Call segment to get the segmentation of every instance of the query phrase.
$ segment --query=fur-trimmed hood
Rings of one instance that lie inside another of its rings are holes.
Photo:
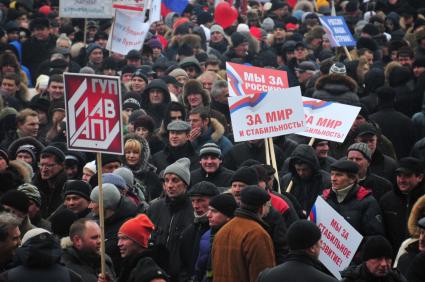
[[[199,35],[193,34],[186,34],[182,36],[179,42],[178,42],[181,47],[183,44],[187,44],[187,45],[192,47],[193,48],[201,48],[202,46],[202,41]]]
[[[346,88],[350,91],[356,93],[358,88],[357,84],[354,79],[346,75],[334,74],[329,74],[323,76],[316,81],[316,85],[315,86],[317,90],[325,90],[329,89],[329,86],[342,86]]]
[[[419,234],[420,232],[419,228],[417,224],[418,220],[425,216],[425,196],[421,196],[416,202],[413,207],[408,220],[408,230],[410,234],[413,238],[419,238]]]
[[[123,163],[135,173],[147,170],[150,166],[148,162],[150,157],[150,149],[148,141],[144,138],[137,135],[133,133],[129,133],[124,136],[124,145],[129,139],[134,139],[140,142],[142,149],[140,155],[140,161],[138,165],[136,167],[128,165],[124,154],[123,160]]]
[[[22,137],[18,139],[17,139],[11,143],[8,149],[8,154],[10,159],[15,159],[16,157],[16,152],[20,146],[27,145],[31,145],[35,147],[36,151],[34,152],[36,156],[36,160],[35,161],[39,160],[41,152],[44,148],[45,146],[39,141],[36,138],[29,136],[25,137]]]
[[[225,131],[224,127],[217,119],[213,118],[210,119],[210,124],[212,129],[211,138],[214,142],[216,142],[224,135]]]

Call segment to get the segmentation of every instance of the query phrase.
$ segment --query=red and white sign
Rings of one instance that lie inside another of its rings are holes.
[[[299,132],[295,134],[304,136],[343,143],[361,108],[354,106],[332,102],[324,101],[307,97],[303,97],[303,103],[306,120],[306,124],[307,128],[305,132]]]
[[[321,251],[319,257],[319,259],[337,279],[341,279],[340,271],[341,271],[348,267],[360,244],[363,238],[363,236],[355,229],[337,212],[321,197],[319,195],[310,213],[309,219],[317,225],[321,231],[322,235],[321,240]]]
[[[226,64],[228,84],[229,86],[229,97],[238,96],[244,96],[244,95],[268,92],[273,89],[277,89],[288,88],[287,72],[270,69],[255,67],[227,62]]]
[[[239,142],[244,141],[274,137],[306,130],[305,121],[300,87],[293,87],[285,89],[272,89],[266,92],[249,95],[229,97],[228,101],[235,141]]]
[[[118,9],[122,9],[136,11],[140,11],[138,12],[144,11],[145,1],[146,0],[123,0],[119,1],[114,1],[113,5],[113,8]]]
[[[88,75],[68,73],[64,73],[65,99],[67,122],[67,139],[68,149],[73,150],[93,152],[105,152],[113,154],[123,154],[123,143],[121,113],[121,85],[119,77],[95,75]]]

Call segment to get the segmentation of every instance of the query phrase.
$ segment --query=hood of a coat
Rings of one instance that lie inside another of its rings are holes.
[[[150,149],[148,141],[144,138],[137,135],[133,133],[129,133],[124,136],[124,145],[129,139],[134,139],[140,142],[142,149],[141,148],[140,159],[139,164],[135,166],[129,166],[126,160],[125,156],[124,155],[123,162],[126,166],[131,168],[134,172],[146,170],[149,165],[148,162],[150,158]]]
[[[319,90],[325,90],[335,95],[343,94],[344,93],[349,91],[352,92],[357,93],[357,88],[358,90],[357,84],[352,78],[346,75],[333,74],[329,74],[322,77],[317,80],[316,85],[316,89]]]
[[[291,157],[289,163],[289,170],[290,170],[292,174],[296,174],[295,165],[296,160],[300,160],[310,165],[310,166],[313,170],[313,172],[317,172],[320,168],[320,164],[316,154],[314,150],[311,146],[304,144],[299,144],[294,150],[291,155]]]
[[[17,260],[23,265],[28,267],[39,268],[45,268],[51,266],[55,264],[60,260],[62,253],[59,242],[55,239],[53,235],[47,233],[43,233],[33,237],[27,241],[20,247],[16,251]]]

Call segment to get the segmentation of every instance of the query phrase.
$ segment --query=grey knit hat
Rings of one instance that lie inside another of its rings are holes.
[[[219,146],[214,143],[206,143],[201,147],[199,155],[201,157],[205,155],[214,155],[220,157],[221,157],[221,150]]]
[[[167,167],[166,168],[164,172],[164,176],[171,173],[176,175],[180,178],[188,185],[190,184],[190,160],[187,158],[182,158]]]
[[[104,201],[104,208],[107,209],[115,209],[120,201],[121,197],[120,193],[118,189],[115,185],[108,183],[102,184]],[[92,191],[90,195],[90,199],[95,203],[99,203],[99,188],[97,185]]]
[[[372,158],[372,154],[367,144],[365,143],[354,143],[348,148],[347,153],[350,151],[357,151],[363,154],[364,157],[370,162]]]
[[[113,171],[113,173],[122,177],[126,183],[127,187],[129,188],[133,187],[134,181],[134,175],[131,170],[126,167],[121,167]]]
[[[338,62],[334,64],[330,67],[329,74],[336,74],[345,75],[347,73],[346,66],[342,63]]]
[[[220,34],[225,35],[224,30],[220,25],[213,25],[212,27],[211,25],[210,32],[210,33],[217,32],[222,33]]]

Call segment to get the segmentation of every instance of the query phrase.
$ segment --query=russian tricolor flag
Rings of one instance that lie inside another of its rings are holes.
[[[187,6],[188,4],[188,0],[161,0],[161,14],[164,18],[168,13],[173,12],[175,12],[180,15],[181,15]]]

